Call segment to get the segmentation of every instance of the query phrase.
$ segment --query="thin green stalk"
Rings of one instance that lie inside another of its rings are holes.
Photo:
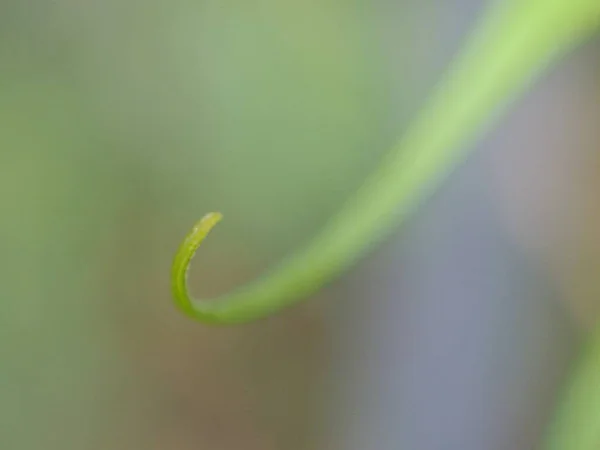
[[[348,267],[364,252],[402,222],[442,181],[445,177],[464,157],[474,142],[511,101],[524,90],[549,64],[590,35],[600,26],[600,0],[508,0],[491,8],[469,40],[465,48],[426,106],[400,141],[382,162],[381,168],[368,179],[356,195],[347,202],[340,212],[309,245],[259,280],[213,302],[194,301],[188,293],[187,278],[190,263],[199,245],[222,216],[218,213],[210,213],[198,222],[185,239],[175,257],[172,269],[172,289],[177,305],[188,316],[209,323],[221,324],[243,322],[266,316],[305,297]],[[600,450],[600,329],[589,342],[590,346],[571,380],[565,399],[553,423],[544,448],[548,450]]]
[[[442,181],[449,172],[464,158],[468,150],[494,119],[551,62],[592,33],[600,19],[600,0],[508,0],[492,6],[468,41],[466,47],[421,113],[374,173],[313,241],[260,279],[218,299],[209,302],[192,299],[187,288],[188,266],[195,251],[220,216],[213,212],[200,221],[189,234],[176,254],[172,270],[172,291],[178,307],[189,316],[204,322],[218,324],[245,322],[266,316],[305,297],[342,272],[370,247],[385,237],[409,215]]]
[[[180,308],[189,316],[210,323],[231,323],[249,321],[272,313],[308,295],[352,264],[367,248],[384,237],[429,194],[464,156],[469,147],[495,115],[556,57],[582,39],[597,25],[600,12],[599,2],[588,0],[514,0],[492,8],[471,38],[465,50],[426,107],[400,142],[392,149],[382,165],[312,243],[261,279],[213,302],[193,301],[188,292],[187,281],[188,266],[195,251],[220,216],[211,213],[195,227],[182,244],[175,258],[172,273],[173,294]]]
[[[567,389],[549,430],[545,446],[545,450],[600,450],[600,325],[587,340],[580,359],[577,363],[573,374],[568,381]]]

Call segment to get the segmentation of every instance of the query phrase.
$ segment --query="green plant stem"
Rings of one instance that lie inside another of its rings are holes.
[[[600,24],[600,0],[508,0],[491,8],[471,37],[465,49],[422,112],[382,163],[381,168],[368,179],[356,195],[348,201],[341,211],[308,246],[291,257],[278,268],[257,281],[213,302],[196,301],[191,298],[187,286],[187,276],[191,260],[202,241],[222,216],[218,213],[210,213],[197,223],[182,244],[174,259],[172,270],[172,289],[177,305],[188,316],[209,323],[233,323],[249,321],[268,315],[308,295],[348,267],[368,248],[383,238],[422,202],[467,153],[468,149],[507,105],[528,86],[530,82],[552,62],[597,29]],[[587,350],[569,385],[565,399],[552,425],[545,448],[549,450],[596,450],[600,448],[600,328],[591,339]]]
[[[431,193],[466,154],[469,148],[504,107],[528,86],[531,81],[551,62],[585,37],[599,24],[600,0],[508,0],[492,7],[485,16],[433,96],[401,140],[383,160],[381,166],[312,242],[259,280],[211,302],[193,300],[188,293],[187,280],[188,266],[195,251],[214,223],[216,215],[211,215],[192,230],[178,251],[172,268],[172,290],[179,308],[191,317],[209,323],[233,323],[249,321],[268,315],[307,296],[351,265],[364,251],[383,238],[413,211]]]
[[[570,379],[562,402],[559,406],[558,411],[551,425],[544,448],[548,450],[595,450],[600,449],[600,327],[596,328],[586,343],[581,356]]]

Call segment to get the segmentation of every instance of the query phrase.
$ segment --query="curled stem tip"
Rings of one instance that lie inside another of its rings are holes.
[[[207,214],[198,221],[187,235],[178,250],[173,261],[172,270],[172,289],[174,298],[177,305],[183,312],[192,317],[198,317],[201,312],[193,303],[192,299],[189,293],[187,282],[191,261],[195,254],[198,248],[214,226],[222,219],[222,214],[218,212],[212,212]]]

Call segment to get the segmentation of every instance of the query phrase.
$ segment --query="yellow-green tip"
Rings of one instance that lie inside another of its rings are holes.
[[[180,246],[176,254],[173,262],[171,274],[172,290],[176,305],[187,315],[191,317],[197,317],[199,313],[198,309],[194,307],[191,297],[188,290],[187,281],[191,261],[200,245],[212,229],[222,218],[222,214],[218,212],[212,212],[207,214],[195,224]]]

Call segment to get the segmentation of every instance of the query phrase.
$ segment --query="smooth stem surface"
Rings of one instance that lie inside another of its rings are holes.
[[[220,215],[209,215],[197,224],[181,246],[174,260],[172,272],[173,294],[181,310],[191,317],[209,323],[233,323],[249,321],[268,315],[307,296],[348,267],[368,248],[383,238],[422,202],[465,155],[473,143],[501,110],[529,85],[530,81],[553,60],[591,33],[597,24],[600,14],[600,0],[510,0],[501,2],[490,9],[431,99],[401,140],[382,161],[381,168],[368,179],[356,195],[348,200],[340,212],[311,243],[260,279],[212,302],[193,300],[189,295],[186,282],[188,266],[197,247]]]

